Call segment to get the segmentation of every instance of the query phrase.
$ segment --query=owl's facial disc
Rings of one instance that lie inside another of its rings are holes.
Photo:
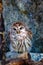
[[[14,32],[16,32],[16,35],[15,33],[16,38],[20,40],[20,39],[24,39],[26,37],[27,33],[24,26],[19,26],[17,27],[13,27]]]

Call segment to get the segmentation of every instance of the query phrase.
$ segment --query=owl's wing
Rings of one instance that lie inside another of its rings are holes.
[[[31,40],[32,38],[32,33],[29,29],[28,32],[28,34],[30,38]]]

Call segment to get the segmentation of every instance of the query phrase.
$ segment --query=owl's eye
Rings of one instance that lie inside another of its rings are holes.
[[[20,30],[24,28],[22,27],[20,27]]]
[[[16,30],[16,28],[13,28],[13,30]]]

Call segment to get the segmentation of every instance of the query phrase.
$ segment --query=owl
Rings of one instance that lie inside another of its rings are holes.
[[[16,22],[12,23],[11,27],[10,28],[10,38],[11,44],[10,45],[12,46],[10,46],[14,51],[19,52],[23,52],[21,53],[25,52],[30,51],[32,45],[31,41],[32,37],[32,33],[28,28],[28,27],[25,23],[18,21],[20,22]]]

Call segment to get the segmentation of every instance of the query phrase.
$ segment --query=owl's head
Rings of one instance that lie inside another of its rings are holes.
[[[30,30],[28,30],[28,28],[25,23],[21,22],[14,22],[11,27],[11,31],[13,35],[17,37],[19,39],[23,39],[27,37],[28,34],[31,38],[31,36],[32,34]]]
[[[19,34],[23,31],[25,31],[25,25],[21,22],[17,22],[12,24],[12,29],[17,33],[15,34]]]

